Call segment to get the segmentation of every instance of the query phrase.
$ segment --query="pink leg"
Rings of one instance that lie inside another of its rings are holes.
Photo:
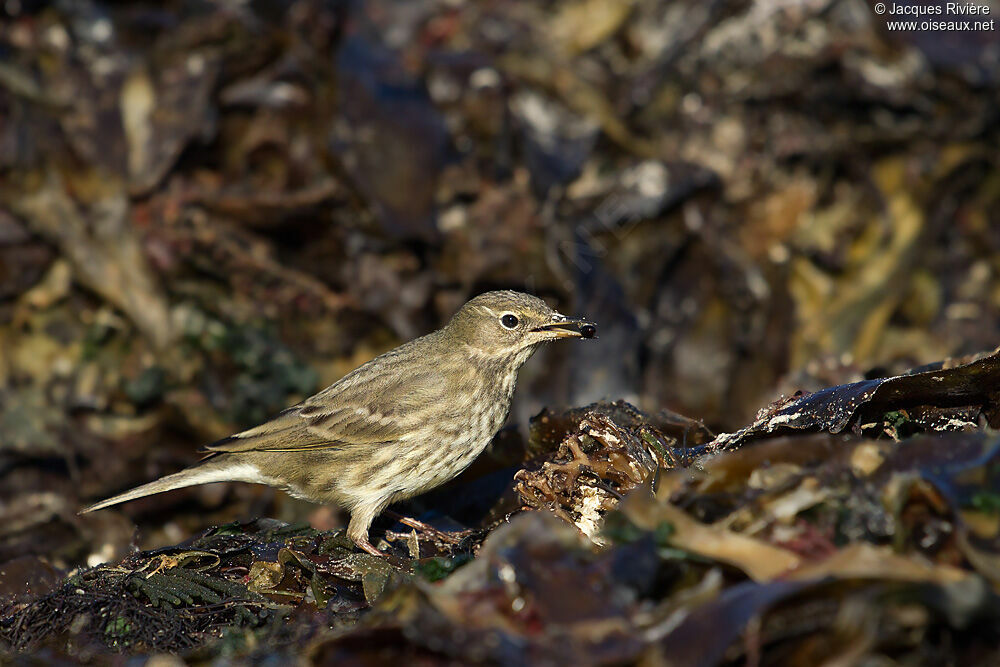
[[[368,553],[378,557],[384,558],[386,555],[379,551],[372,545],[367,540],[361,541],[355,540],[355,544],[360,548]]]
[[[401,523],[419,531],[433,535],[440,540],[454,544],[458,544],[461,540],[461,537],[457,537],[416,519],[400,515],[394,512],[387,513]]]
[[[380,557],[386,557],[380,552],[369,542],[368,535],[369,528],[380,508],[368,506],[355,508],[352,514],[347,533],[348,537],[360,548],[370,554]]]

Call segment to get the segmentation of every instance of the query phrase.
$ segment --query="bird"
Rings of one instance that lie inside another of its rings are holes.
[[[562,315],[534,295],[508,290],[482,293],[465,303],[442,328],[406,343],[367,362],[324,389],[260,425],[221,439],[199,450],[207,455],[195,465],[89,506],[81,514],[151,495],[200,484],[229,481],[265,484],[314,503],[338,505],[351,513],[347,534],[356,546],[373,555],[383,556],[369,541],[369,526],[391,503],[421,494],[458,476],[486,447],[508,418],[519,369],[542,344],[562,338],[596,338],[596,323]]]

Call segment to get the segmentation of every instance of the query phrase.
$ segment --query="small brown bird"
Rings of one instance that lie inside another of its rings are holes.
[[[537,297],[512,291],[496,291],[480,295],[466,303],[445,327],[375,358],[296,406],[286,409],[270,421],[206,446],[207,456],[200,463],[91,506],[84,513],[160,492],[212,482],[233,481],[267,484],[312,502],[337,504],[352,512],[347,534],[362,550],[381,555],[368,541],[369,525],[390,503],[423,493],[458,476],[484,449],[508,417],[518,371],[541,343],[567,337],[594,338],[596,325],[556,313]]]

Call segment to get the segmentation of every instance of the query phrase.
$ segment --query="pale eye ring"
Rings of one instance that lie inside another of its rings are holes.
[[[518,318],[514,315],[510,313],[502,315],[500,319],[501,325],[508,329],[514,329],[518,326],[519,322]]]

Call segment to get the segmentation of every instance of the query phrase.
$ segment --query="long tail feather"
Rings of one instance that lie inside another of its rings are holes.
[[[191,486],[215,482],[232,481],[262,482],[259,471],[254,466],[246,464],[228,464],[219,457],[214,457],[192,467],[135,488],[97,503],[81,511],[81,514],[103,509],[110,506],[155,494]]]

